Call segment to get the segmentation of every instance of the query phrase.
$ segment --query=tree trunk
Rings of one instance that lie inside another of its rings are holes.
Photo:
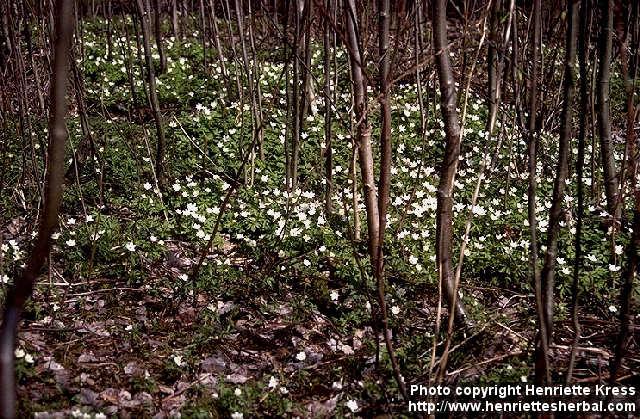
[[[541,0],[535,0],[533,8],[534,21],[533,38],[531,45],[532,65],[530,79],[530,85],[528,133],[528,166],[529,172],[528,195],[528,218],[530,234],[530,244],[529,248],[530,258],[530,274],[534,285],[536,300],[536,308],[538,316],[538,326],[539,330],[536,340],[535,367],[535,378],[537,385],[550,380],[548,361],[548,337],[546,309],[544,303],[541,277],[538,265],[537,224],[535,209],[536,209],[536,182],[537,162],[536,155],[537,131],[536,127],[538,90],[538,69],[540,57],[541,33]]]
[[[166,72],[167,64],[167,60],[165,52],[163,46],[162,38],[161,15],[161,0],[153,0],[154,4],[154,25],[156,45],[158,50],[159,57],[159,73],[162,74]]]
[[[16,282],[7,295],[2,325],[0,329],[0,388],[0,416],[7,418],[15,417],[16,390],[15,386],[14,353],[19,321],[25,302],[31,296],[35,282],[44,265],[51,246],[51,236],[58,224],[58,212],[62,196],[65,145],[68,135],[65,122],[65,118],[68,108],[66,97],[69,69],[69,54],[72,42],[73,26],[73,2],[69,0],[58,0],[56,7],[57,20],[53,74],[51,84],[50,116],[48,128],[49,135],[48,158],[43,215],[40,220],[37,237],[27,264],[20,279]]]
[[[583,262],[582,255],[582,238],[584,207],[584,183],[585,145],[588,109],[588,75],[586,58],[587,40],[587,20],[589,5],[589,0],[580,0],[580,16],[577,48],[579,65],[580,83],[579,122],[578,145],[578,154],[575,166],[577,181],[577,205],[574,262],[572,288],[572,318],[574,329],[574,337],[566,379],[566,384],[569,385],[572,381],[574,365],[581,333],[578,309],[580,293],[579,280]]]
[[[449,57],[449,49],[447,33],[446,6],[447,0],[434,0],[433,5],[433,25],[435,58],[439,80],[441,108],[442,116],[444,120],[446,137],[444,157],[440,169],[440,180],[437,193],[436,226],[436,255],[439,279],[445,293],[445,297],[450,307],[455,304],[455,317],[462,322],[466,319],[466,312],[462,303],[457,298],[452,267],[453,211],[453,189],[460,153],[460,129],[456,107],[456,94],[453,73]]]
[[[633,307],[634,284],[639,268],[638,253],[640,246],[640,186],[637,181],[639,160],[637,141],[635,131],[635,121],[636,107],[634,101],[637,70],[638,38],[634,39],[631,46],[632,52],[630,57],[628,53],[628,43],[630,35],[635,38],[638,25],[639,12],[637,3],[633,3],[631,17],[631,31],[626,33],[625,39],[620,48],[621,54],[622,70],[626,95],[626,153],[628,157],[627,166],[629,186],[634,198],[632,236],[626,248],[626,265],[622,276],[624,281],[620,293],[621,308],[620,313],[620,329],[616,342],[614,359],[611,366],[610,383],[615,384],[618,378],[623,359],[626,354],[632,332],[633,321],[634,317]],[[623,200],[619,207],[624,208]],[[621,182],[624,182],[624,176],[621,176]]]
[[[491,0],[492,2],[490,9],[490,23],[487,62],[488,75],[487,88],[488,105],[489,115],[494,115],[497,111],[497,100],[498,78],[501,76],[498,68],[498,56],[499,28],[499,16],[502,0]],[[487,130],[488,132],[491,118],[487,120]]]
[[[599,47],[599,65],[597,85],[597,113],[601,155],[603,170],[606,201],[609,214],[614,217],[614,230],[619,219],[619,212],[617,208],[618,179],[615,164],[613,146],[611,140],[609,85],[610,75],[610,65],[612,49],[613,4],[613,0],[599,0],[601,17]]]
[[[148,0],[136,0],[139,15],[141,24],[145,59],[147,68],[147,78],[149,86],[149,92],[150,106],[152,110],[155,122],[157,142],[155,167],[156,177],[161,188],[164,184],[164,158],[166,145],[165,142],[164,131],[162,125],[162,118],[157,94],[155,76],[149,39],[149,28],[148,13],[145,9],[145,1],[148,10]]]
[[[333,44],[331,37],[332,32],[329,21],[330,17],[325,15],[323,21],[323,57],[324,79],[324,124],[325,147],[323,151],[324,157],[325,189],[325,210],[326,214],[332,214],[332,184],[333,180],[332,175],[333,166],[332,149],[332,125],[331,74],[331,47]],[[331,10],[333,5],[331,0],[326,0],[326,10]]]
[[[553,194],[552,205],[550,210],[546,241],[547,247],[541,277],[542,284],[543,304],[545,309],[547,340],[551,343],[553,332],[554,292],[555,267],[557,256],[559,231],[567,177],[568,173],[570,146],[572,134],[573,108],[575,85],[575,66],[577,41],[578,15],[577,11],[578,3],[574,0],[570,0],[567,4],[567,26],[564,69],[563,102],[559,143],[559,152]]]
[[[357,14],[354,0],[344,0],[347,24],[346,40],[350,53],[352,82],[353,86],[355,115],[357,123],[357,133],[356,142],[359,158],[367,217],[369,255],[378,286],[378,298],[385,342],[394,374],[400,390],[404,398],[407,398],[406,389],[396,360],[388,322],[383,283],[384,279],[381,269],[382,263],[380,259],[382,255],[380,245],[380,211],[376,190],[373,153],[371,142],[371,128],[367,115],[367,88],[363,70],[364,65],[363,58],[359,42],[359,31],[357,23]],[[381,20],[388,19],[388,13],[389,5],[388,0],[381,0]],[[381,44],[388,44],[388,40],[381,39]],[[381,22],[381,27],[389,24]]]

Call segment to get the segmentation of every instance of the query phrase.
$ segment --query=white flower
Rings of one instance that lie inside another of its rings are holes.
[[[76,245],[76,241],[74,239],[70,239],[65,242],[67,246],[72,247],[74,247]]]
[[[616,272],[620,270],[622,268],[619,266],[614,265],[616,264],[609,264],[608,269],[609,267],[609,271],[614,272]]]
[[[143,187],[145,190],[149,190],[153,187],[152,186],[149,182],[146,182],[143,186]]]
[[[25,362],[30,363],[28,364],[34,363],[34,359],[32,355],[30,354],[26,354],[24,358]]]
[[[520,377],[521,382],[526,383],[527,381],[527,376],[524,376],[524,375]]]
[[[400,308],[397,306],[393,306],[391,309],[392,314],[394,315],[398,315],[400,312]]]
[[[311,262],[307,259],[304,259],[303,264],[308,267],[311,266]]]
[[[173,356],[173,360],[175,364],[179,367],[182,367],[184,364],[184,360],[183,362],[182,356],[178,355],[174,355],[176,356]]]
[[[24,350],[20,348],[17,348],[14,352],[14,354],[16,358],[23,358],[26,354]]]
[[[346,403],[346,407],[350,409],[352,413],[353,412],[356,412],[359,408],[358,403],[354,400],[350,400]]]
[[[281,394],[288,394],[288,389],[286,387],[282,386],[279,390]]]
[[[183,273],[184,274],[182,274],[178,277],[183,281],[187,281],[188,279],[188,275]]]
[[[303,350],[296,355],[296,359],[300,361],[302,361],[306,360],[306,354]]]
[[[590,254],[586,257],[589,261],[593,262],[597,262],[597,260],[598,260],[596,256],[592,254]]]
[[[243,413],[237,412],[235,412],[231,414],[231,419],[243,419]]]
[[[0,283],[7,284],[9,281],[9,276],[5,274],[1,275],[0,276]]]
[[[268,386],[270,388],[276,388],[279,384],[279,383],[278,379],[273,376],[271,376],[269,381]]]
[[[617,312],[617,307],[614,306],[614,305],[610,305],[612,306],[609,306],[609,311],[613,313]]]
[[[132,242],[128,242],[125,246],[125,247],[128,251],[133,252],[136,250],[136,245]]]
[[[234,393],[236,396],[240,396],[242,394],[242,390],[240,388],[236,388],[234,391]]]
[[[86,216],[86,222],[93,222],[94,220],[94,219],[93,215],[90,215],[90,214]]]
[[[617,255],[621,255],[623,252],[623,246],[621,245],[616,245],[615,248],[615,254]]]
[[[330,294],[330,297],[331,301],[337,301],[339,297],[339,295],[338,291],[334,290],[332,290]]]

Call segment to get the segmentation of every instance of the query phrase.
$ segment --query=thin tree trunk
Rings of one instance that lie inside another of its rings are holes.
[[[441,95],[441,110],[444,121],[446,138],[444,155],[440,170],[440,180],[437,193],[436,226],[436,252],[439,280],[445,292],[445,297],[450,307],[455,304],[455,315],[458,320],[464,321],[467,316],[462,302],[456,298],[456,294],[452,264],[453,212],[453,189],[460,153],[460,129],[456,107],[456,94],[453,73],[449,57],[449,47],[447,33],[446,6],[447,0],[434,0],[433,5],[433,24],[435,56]]]
[[[163,46],[162,38],[161,15],[161,0],[153,0],[154,4],[154,25],[156,45],[158,50],[159,58],[159,74],[162,74],[166,72],[167,64],[167,60],[165,52]]]
[[[220,40],[220,36],[218,28],[217,20],[217,16],[215,10],[215,5],[213,0],[209,0],[210,11],[211,15],[211,25],[213,33],[213,36],[216,47],[217,54],[223,77],[227,80],[228,75],[225,62],[226,60],[225,56],[224,56]]]
[[[536,154],[537,132],[536,128],[538,89],[538,70],[540,58],[541,30],[541,0],[535,0],[533,8],[534,21],[533,38],[531,45],[532,65],[530,79],[529,117],[528,126],[528,166],[529,172],[528,195],[528,218],[530,234],[530,244],[529,248],[530,258],[530,274],[534,285],[536,300],[536,308],[538,316],[538,326],[539,330],[536,341],[535,368],[535,379],[538,384],[550,381],[548,361],[548,331],[547,318],[543,298],[542,283],[538,263],[537,228],[536,212],[536,181],[537,163]]]
[[[629,32],[627,32],[621,47],[622,70],[626,95],[627,116],[626,121],[626,150],[628,171],[629,187],[633,194],[634,200],[632,232],[632,236],[627,246],[626,253],[626,265],[622,276],[624,280],[620,293],[621,308],[620,313],[620,329],[616,342],[614,359],[611,366],[610,383],[615,384],[618,378],[623,359],[626,354],[632,330],[634,316],[633,309],[634,282],[637,275],[639,266],[638,255],[640,248],[640,186],[637,180],[639,159],[635,128],[635,121],[636,107],[634,102],[636,78],[637,74],[636,61],[638,50],[637,38],[632,44],[632,61],[628,51],[628,44]],[[638,25],[638,4],[634,2],[631,17],[631,34],[635,36]],[[624,208],[624,200],[619,205]],[[620,182],[624,182],[623,175]]]
[[[574,365],[581,334],[581,330],[578,311],[580,294],[579,281],[583,261],[582,256],[582,235],[584,211],[584,184],[585,144],[587,124],[588,106],[588,75],[586,58],[587,38],[587,16],[589,5],[589,0],[581,0],[578,39],[578,55],[580,82],[579,130],[578,139],[578,154],[575,166],[577,181],[577,203],[576,226],[574,260],[572,290],[572,318],[574,329],[574,336],[566,379],[566,384],[569,385],[572,381]]]
[[[354,96],[354,106],[357,125],[357,133],[356,142],[358,150],[367,217],[369,255],[378,286],[378,298],[385,342],[394,374],[400,390],[404,398],[407,399],[407,392],[396,359],[388,323],[386,304],[382,282],[384,278],[381,271],[380,224],[380,212],[376,189],[374,170],[373,152],[371,142],[371,128],[367,115],[367,92],[366,81],[363,71],[364,63],[359,41],[355,0],[345,0],[345,8],[347,23],[347,43],[350,51],[351,67],[351,74]],[[388,19],[388,0],[380,0],[387,3],[385,8],[387,12],[382,14],[381,20]],[[381,26],[389,25],[387,23],[381,22]],[[383,38],[380,44],[386,44]]]
[[[252,10],[251,0],[248,2],[249,22],[248,28],[249,36],[249,42],[253,59],[253,64],[252,69],[255,86],[256,128],[258,154],[260,159],[264,161],[264,128],[263,109],[262,105],[263,101],[262,97],[261,74],[260,65],[255,45],[254,33],[255,19],[255,15]]]
[[[65,118],[68,108],[66,98],[69,64],[69,53],[71,48],[73,29],[73,2],[69,0],[58,0],[56,7],[57,20],[54,63],[54,72],[52,77],[50,106],[49,133],[50,137],[48,151],[49,163],[47,167],[44,208],[44,215],[41,217],[37,237],[28,262],[20,278],[10,290],[6,300],[2,325],[0,329],[0,388],[0,416],[7,418],[15,417],[16,399],[14,353],[19,321],[25,302],[32,294],[35,282],[44,265],[51,246],[51,236],[58,224],[58,214],[62,193],[65,144],[68,135],[65,122]]]
[[[208,75],[207,54],[206,35],[207,31],[206,30],[206,18],[204,2],[203,0],[199,0],[199,4],[200,22],[202,31],[201,36],[201,43],[203,51],[203,71]]]
[[[172,4],[171,2],[172,8],[172,21],[171,19],[172,25],[172,32],[175,39],[178,40],[180,37],[180,29],[178,17],[177,2],[179,0],[172,0]]]
[[[256,86],[255,71],[256,67],[250,65],[245,41],[244,36],[244,25],[243,6],[241,0],[235,0],[236,14],[236,20],[240,36],[240,40],[244,69],[247,76],[248,86],[251,97],[252,125],[251,143],[255,143],[260,144],[261,133],[260,135],[262,123],[261,115],[259,111],[256,96],[257,92]],[[255,150],[251,150],[252,156],[251,161],[254,162],[255,158]],[[253,177],[254,169],[253,164],[252,164],[250,169]],[[255,136],[258,136],[258,142],[254,141]],[[258,58],[254,56],[254,62]],[[257,81],[259,85],[259,78]]]
[[[599,67],[597,85],[597,111],[601,156],[603,168],[604,181],[607,210],[614,219],[613,227],[615,231],[620,216],[617,206],[618,179],[615,167],[614,152],[611,140],[610,105],[609,91],[610,65],[612,50],[613,0],[599,0],[601,18],[599,46]]]
[[[297,187],[298,168],[300,148],[301,126],[300,82],[300,62],[299,58],[300,42],[301,33],[300,29],[301,23],[301,15],[304,10],[304,0],[294,0],[294,38],[292,56],[293,63],[292,90],[292,100],[293,110],[291,115],[293,128],[291,145],[290,172],[290,178],[287,185],[289,189],[295,191]]]
[[[332,42],[331,35],[333,33],[329,21],[330,17],[325,14],[323,22],[323,57],[324,79],[324,123],[325,147],[323,151],[324,157],[325,189],[325,210],[326,214],[332,214],[332,190],[333,184],[332,172],[333,168],[332,147],[332,125],[331,74],[331,63],[330,58]],[[333,5],[331,0],[326,0],[325,6],[326,10],[331,10]]]
[[[148,9],[148,0],[136,0],[142,31],[144,52],[147,69],[147,78],[149,86],[149,99],[155,122],[157,142],[155,167],[156,177],[161,188],[164,184],[164,159],[166,146],[164,132],[162,125],[162,118],[157,94],[155,76],[149,39],[149,32],[148,13],[145,9],[145,5]],[[143,2],[147,3],[146,5]]]
[[[572,135],[573,111],[573,106],[575,86],[575,68],[578,22],[578,3],[574,0],[568,0],[567,5],[567,27],[565,53],[565,61],[563,95],[563,104],[559,143],[559,152],[555,178],[552,202],[547,230],[546,244],[547,248],[541,276],[543,296],[543,302],[546,319],[546,329],[548,342],[552,342],[553,328],[554,294],[555,264],[556,264],[561,217],[569,163],[570,144]]]
[[[491,0],[490,15],[490,33],[488,45],[487,60],[488,75],[487,90],[489,115],[494,115],[497,111],[497,99],[498,79],[501,73],[498,67],[498,50],[497,46],[499,41],[499,16],[501,9],[502,0]],[[491,118],[487,119],[487,131],[490,124]]]

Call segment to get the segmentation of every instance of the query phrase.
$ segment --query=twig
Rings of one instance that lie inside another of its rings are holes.
[[[479,362],[467,367],[461,368],[452,372],[445,374],[448,376],[456,375],[476,367],[505,359],[510,357],[517,356],[521,355],[524,351],[519,350],[512,352],[498,356],[492,358],[484,361]]]

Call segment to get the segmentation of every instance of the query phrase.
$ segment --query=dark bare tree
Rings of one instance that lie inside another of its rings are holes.
[[[0,416],[7,418],[15,417],[16,390],[15,386],[14,353],[20,317],[25,304],[32,294],[35,282],[45,263],[51,247],[51,236],[58,224],[58,213],[61,200],[64,175],[64,160],[65,144],[68,136],[65,120],[68,108],[66,96],[69,74],[69,65],[73,31],[73,2],[69,0],[57,0],[56,5],[56,33],[53,71],[50,96],[48,162],[46,176],[43,215],[40,219],[37,236],[27,264],[21,276],[11,288],[6,299],[4,316],[0,330],[0,403]]]
[[[446,0],[435,0],[433,4],[433,30],[435,57],[440,89],[440,101],[441,111],[445,126],[445,150],[440,169],[440,180],[437,193],[436,226],[436,257],[438,269],[438,277],[449,306],[455,306],[455,316],[463,322],[467,316],[462,302],[458,300],[455,285],[452,258],[453,220],[453,191],[460,153],[461,133],[456,107],[457,101],[454,76],[449,56],[449,46],[447,34]]]
[[[538,315],[538,336],[536,340],[536,382],[540,384],[550,379],[548,360],[548,330],[547,319],[543,296],[542,282],[538,262],[536,203],[536,194],[537,184],[536,180],[537,164],[536,152],[537,138],[536,122],[538,110],[538,70],[540,58],[541,30],[541,0],[535,0],[533,7],[533,39],[531,43],[531,66],[529,94],[528,147],[528,166],[529,172],[528,195],[528,217],[530,237],[529,253],[530,257],[530,274],[534,286],[536,298],[536,308]]]
[[[407,399],[407,393],[396,358],[388,322],[387,307],[384,292],[384,280],[381,257],[383,257],[380,242],[381,235],[380,222],[380,211],[374,171],[374,161],[371,140],[371,126],[368,118],[367,99],[367,79],[364,72],[365,65],[362,50],[360,43],[361,35],[359,31],[358,16],[354,0],[345,0],[344,4],[346,19],[346,41],[349,52],[355,115],[357,123],[356,145],[358,152],[367,217],[368,239],[368,246],[370,258],[377,284],[378,301],[385,343],[396,380],[403,397]],[[388,19],[389,1],[383,0],[380,4],[380,26],[389,25],[383,20]],[[388,45],[388,38],[380,41],[380,45]],[[384,38],[384,30],[380,34]]]
[[[155,73],[153,63],[150,44],[149,23],[149,19],[148,15],[149,5],[148,0],[136,0],[137,9],[142,30],[142,35],[146,67],[146,71],[149,95],[149,102],[154,118],[156,130],[156,148],[155,173],[158,184],[162,187],[165,181],[164,170],[164,163],[166,144],[161,113],[160,106],[157,94]]]
[[[544,259],[544,263],[541,276],[544,313],[546,320],[547,341],[551,343],[553,334],[554,290],[555,270],[558,248],[558,241],[566,184],[569,168],[569,157],[572,134],[574,93],[575,89],[575,71],[578,25],[578,3],[574,0],[569,0],[567,4],[567,27],[564,66],[563,102],[558,150],[558,158],[551,206],[547,231],[546,244],[547,248]]]
[[[166,72],[167,64],[167,59],[165,51],[163,46],[162,33],[162,26],[161,11],[162,4],[161,0],[153,0],[154,22],[154,28],[156,45],[158,50],[159,58],[159,66],[158,71],[160,75]]]
[[[613,16],[613,0],[599,0],[599,4],[601,16],[599,44],[598,51],[599,60],[597,80],[597,109],[598,131],[600,142],[600,153],[602,162],[607,210],[614,219],[614,229],[619,219],[619,212],[617,206],[618,180],[614,157],[614,152],[611,137],[610,104],[609,89],[612,48]]]
[[[638,33],[640,13],[638,3],[634,2],[631,7],[630,21],[620,47],[620,57],[626,97],[626,139],[625,162],[620,179],[622,186],[626,183],[624,178],[628,178],[628,188],[632,195],[633,201],[632,235],[625,252],[626,262],[622,276],[623,282],[620,294],[620,329],[616,341],[614,358],[611,364],[610,381],[614,385],[618,379],[632,334],[634,317],[633,306],[634,284],[638,275],[640,242],[640,186],[638,182],[638,165],[640,164],[635,127],[636,115],[637,111],[634,98],[636,94],[637,60],[640,45]],[[624,200],[619,203],[620,208],[624,208]],[[620,195],[625,196],[621,190]]]
[[[579,111],[578,153],[575,165],[577,180],[577,203],[575,245],[572,285],[572,318],[574,329],[574,335],[571,354],[566,379],[566,384],[570,384],[573,379],[573,373],[578,345],[581,335],[581,327],[579,317],[580,284],[579,280],[583,263],[582,244],[584,209],[584,183],[585,146],[586,138],[589,94],[588,87],[588,75],[586,58],[587,40],[587,20],[590,6],[588,0],[580,0],[580,13],[577,48],[580,86]]]

